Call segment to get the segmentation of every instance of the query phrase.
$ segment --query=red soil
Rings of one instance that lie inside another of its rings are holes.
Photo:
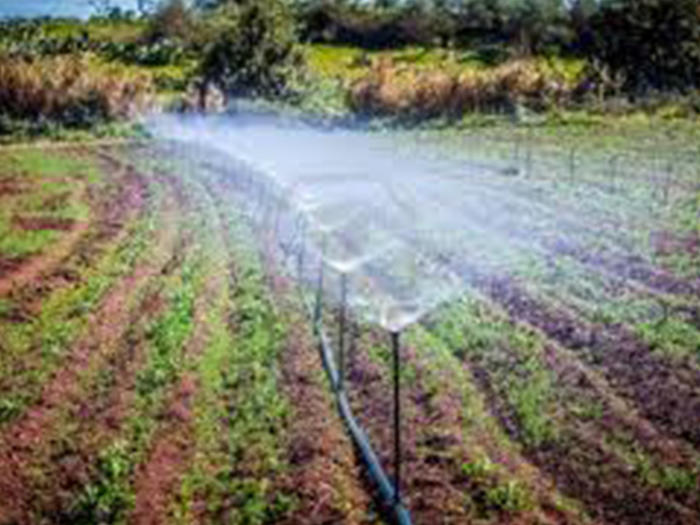
[[[12,221],[15,228],[27,231],[53,230],[64,231],[69,231],[76,228],[76,221],[72,219],[67,219],[48,217],[29,217],[15,216]],[[87,228],[87,225],[83,225],[82,228]]]
[[[192,403],[197,387],[194,377],[187,373],[181,380],[168,404],[168,408],[163,417],[160,430],[155,438],[147,462],[138,470],[134,483],[136,497],[135,506],[130,518],[130,523],[141,525],[158,525],[172,523],[172,506],[183,474],[193,454]]]

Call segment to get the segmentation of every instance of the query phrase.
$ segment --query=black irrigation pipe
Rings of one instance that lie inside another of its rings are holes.
[[[325,277],[325,264],[322,256],[317,277],[315,298],[312,305],[303,294],[303,273],[306,251],[306,224],[303,225],[297,262],[299,277],[298,291],[307,314],[312,323],[314,333],[318,338],[322,361],[334,394],[338,410],[366,467],[369,478],[376,486],[382,503],[386,509],[390,510],[390,516],[397,525],[413,525],[409,511],[402,501],[399,487],[400,479],[401,445],[400,441],[399,362],[399,334],[391,332],[394,361],[394,460],[395,478],[393,484],[383,469],[366,433],[353,414],[341,375],[335,364],[334,352],[328,337],[323,328],[323,292]],[[346,277],[341,280],[342,309],[346,309],[347,291]],[[344,335],[341,335],[341,370],[344,375],[345,345]],[[347,312],[343,312],[341,320],[341,332],[345,330]],[[322,254],[325,253],[327,239],[325,235],[322,241]],[[256,229],[255,220],[251,220],[251,228]],[[267,213],[260,219],[265,220]]]
[[[401,500],[398,488],[399,477],[397,468],[396,475],[396,486],[393,485],[381,465],[375,453],[365,432],[354,416],[345,390],[341,386],[340,376],[333,359],[334,353],[328,338],[323,328],[321,319],[316,319],[316,308],[310,304],[303,295],[301,286],[299,290],[308,315],[313,322],[314,332],[318,338],[322,361],[333,390],[339,412],[344,421],[355,444],[360,452],[370,478],[378,488],[381,499],[388,509],[391,509],[392,517],[398,525],[412,525],[410,513]],[[398,370],[398,360],[395,359],[395,370]],[[399,413],[395,411],[395,419],[399,419]],[[401,456],[396,456],[395,461],[399,461]],[[399,403],[395,399],[395,404]]]

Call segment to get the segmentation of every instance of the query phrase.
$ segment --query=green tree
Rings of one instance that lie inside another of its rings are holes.
[[[591,18],[593,41],[589,47],[590,56],[608,66],[612,71],[625,77],[624,87],[629,91],[644,92],[651,90],[681,90],[700,86],[700,2],[696,0],[603,0],[599,11]]]
[[[297,48],[297,43],[294,18],[287,5],[281,0],[241,0],[226,3],[209,14],[200,30],[207,35],[202,47],[199,74],[205,87],[212,83],[228,96],[278,96],[285,93],[290,79],[302,65],[302,57]]]
[[[195,22],[192,12],[186,4],[184,0],[168,0],[159,4],[154,14],[150,17],[148,27],[146,31],[146,39],[151,42],[165,39],[169,39],[183,43],[187,43],[192,40],[195,27]]]
[[[544,46],[559,39],[565,26],[565,14],[564,5],[561,0],[502,0],[502,4],[506,21],[506,33],[520,55],[528,55],[541,51]]]

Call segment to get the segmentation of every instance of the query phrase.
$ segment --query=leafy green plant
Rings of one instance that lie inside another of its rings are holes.
[[[125,486],[125,481],[131,473],[133,466],[130,457],[132,453],[129,449],[128,443],[120,440],[114,443],[100,454],[97,466],[97,472],[96,481],[86,487],[83,493],[76,502],[73,511],[73,522],[78,524],[111,523],[118,521],[133,504],[133,495]]]
[[[496,509],[509,512],[516,512],[525,510],[531,506],[530,496],[519,482],[512,480],[502,484],[500,484],[493,488],[487,490],[486,495],[487,503]]]
[[[487,455],[482,457],[478,458],[471,462],[462,465],[462,471],[466,476],[477,478],[485,478],[487,477],[496,471],[496,466]]]
[[[176,290],[171,300],[172,306],[166,315],[157,321],[149,332],[148,337],[154,347],[154,351],[149,357],[149,364],[138,373],[136,381],[136,388],[141,396],[146,396],[170,383],[180,368],[180,359],[179,352],[184,342],[191,332],[193,327],[194,289],[191,285],[192,273],[192,268],[184,268],[182,279],[184,284]]]

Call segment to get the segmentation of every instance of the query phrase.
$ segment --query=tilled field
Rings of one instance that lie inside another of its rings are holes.
[[[3,239],[0,253],[0,523],[372,523],[381,520],[375,497],[335,409],[315,342],[294,286],[232,205],[234,188],[226,172],[203,163],[182,165],[145,146],[76,146],[52,150],[15,150],[0,153],[0,198]],[[623,322],[606,322],[551,299],[546,290],[495,275],[479,275],[471,292],[407,332],[403,366],[404,494],[415,523],[534,523],[685,524],[700,522],[700,348],[687,347],[697,329],[697,281],[630,261],[599,260],[557,243],[553,249],[581,267],[605,267],[612,287],[618,274],[628,286],[654,290],[668,296],[668,317],[685,331],[674,341],[665,324],[655,328],[665,339],[644,336]],[[353,323],[348,359],[348,390],[353,408],[389,473],[392,463],[390,354],[386,335],[372,327]],[[336,326],[330,309],[326,325]]]
[[[225,206],[225,188],[214,180],[193,180],[167,172],[142,170],[129,160],[148,152],[107,148],[72,147],[53,151],[26,150],[3,153],[2,206],[11,212],[12,234],[22,242],[27,223],[40,224],[46,240],[22,256],[6,255],[0,280],[0,389],[0,523],[332,523],[372,523],[372,500],[322,378],[320,360],[309,332],[287,290],[269,288],[235,211]],[[81,220],[66,219],[55,229],[53,209],[45,203],[57,196],[69,205],[80,206]],[[38,165],[51,166],[48,173],[31,171]]]

